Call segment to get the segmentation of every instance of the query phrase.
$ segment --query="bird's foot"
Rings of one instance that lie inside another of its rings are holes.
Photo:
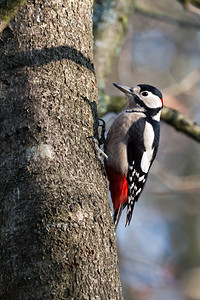
[[[108,157],[103,151],[100,147],[99,144],[99,142],[95,137],[91,136],[87,137],[91,139],[92,139],[94,143],[95,149],[99,160],[102,162],[103,158],[108,159]]]
[[[105,125],[105,121],[103,119],[99,119],[98,122],[98,130],[99,136],[98,141],[100,146],[103,145],[104,145],[105,141],[105,129],[106,129]],[[101,124],[99,123],[102,122]]]

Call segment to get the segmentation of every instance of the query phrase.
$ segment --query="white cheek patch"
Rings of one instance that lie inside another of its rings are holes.
[[[147,121],[145,126],[144,133],[144,144],[146,151],[145,150],[142,156],[141,163],[140,167],[144,173],[148,173],[152,158],[154,149],[153,147],[154,137],[154,131],[152,125],[148,122]]]
[[[146,106],[150,108],[157,108],[162,107],[162,103],[161,100],[158,96],[153,94],[154,93],[148,92],[148,96],[144,97],[145,96],[140,95],[140,99],[141,97],[143,101]]]

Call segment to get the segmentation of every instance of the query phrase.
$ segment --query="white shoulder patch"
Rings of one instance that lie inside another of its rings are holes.
[[[146,122],[144,132],[144,145],[146,150],[143,154],[141,161],[141,168],[144,173],[147,173],[149,169],[151,162],[153,154],[153,150],[154,150],[153,146],[154,138],[154,131],[152,125],[148,122]]]
[[[143,154],[141,162],[141,168],[144,173],[148,173],[148,172],[150,165],[150,160],[147,155],[147,154],[146,150]]]

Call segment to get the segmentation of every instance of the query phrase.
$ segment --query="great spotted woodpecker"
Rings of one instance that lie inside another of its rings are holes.
[[[114,212],[114,220],[115,226],[117,226],[123,209],[127,206],[127,212],[126,225],[130,223],[135,203],[138,199],[142,192],[148,175],[149,170],[155,158],[158,149],[160,132],[160,116],[163,105],[163,100],[161,92],[156,88],[150,85],[144,84],[139,84],[133,88],[117,84],[113,85],[124,92],[128,100],[128,105],[118,116],[113,123],[108,133],[104,146],[105,157],[104,162],[106,174],[109,182],[109,187],[113,204]]]

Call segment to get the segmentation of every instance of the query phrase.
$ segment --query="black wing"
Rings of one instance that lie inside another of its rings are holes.
[[[148,172],[155,158],[157,152],[159,140],[159,135],[160,129],[159,122],[153,120],[149,120],[146,118],[141,118],[136,122],[132,125],[127,134],[127,146],[128,166],[129,164],[127,177],[128,187],[127,210],[127,214],[126,225],[130,223],[135,203],[138,199],[142,192],[148,176]],[[152,138],[152,150],[146,149],[146,144],[144,140],[144,131],[147,129],[145,128],[147,121],[150,128],[150,132],[151,134],[148,142],[149,144]],[[143,164],[144,166],[145,158],[149,164],[148,168],[144,169]]]

